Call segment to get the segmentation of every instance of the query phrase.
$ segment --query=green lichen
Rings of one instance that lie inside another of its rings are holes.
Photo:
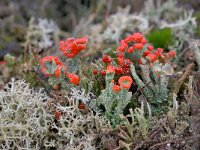
[[[121,89],[119,92],[115,93],[112,89],[113,83],[111,83],[111,81],[114,77],[114,74],[112,73],[110,73],[106,75],[106,87],[105,89],[101,91],[101,93],[97,99],[96,101],[92,102],[93,103],[92,105],[98,107],[102,105],[105,109],[105,111],[103,114],[109,119],[111,123],[114,128],[118,125],[122,123],[122,121],[120,117],[120,115],[123,115],[123,112],[126,107],[130,102],[131,101],[132,93],[130,92],[127,91],[129,90]]]

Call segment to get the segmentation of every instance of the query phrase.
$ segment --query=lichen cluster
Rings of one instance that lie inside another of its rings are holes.
[[[199,113],[200,103],[200,83],[200,44],[195,33],[199,22],[195,18],[192,11],[187,11],[178,5],[176,0],[159,1],[145,0],[143,9],[137,11],[129,6],[112,10],[113,4],[118,2],[102,0],[98,5],[90,8],[91,13],[86,14],[80,21],[73,9],[67,10],[62,10],[62,25],[50,19],[30,17],[24,36],[19,41],[24,51],[19,57],[9,53],[0,61],[0,100],[0,149],[22,149],[89,150],[103,149],[112,150],[165,149],[199,149],[200,127]],[[64,31],[66,27],[65,18],[70,15],[74,30],[70,33]],[[50,1],[42,3],[41,10],[49,5]],[[67,5],[69,1],[59,1],[59,4]],[[87,1],[88,10],[91,2]],[[5,84],[12,75],[9,83]],[[70,5],[78,2],[73,1]],[[64,8],[60,6],[56,9]]]
[[[12,78],[10,82],[5,86],[4,90],[0,90],[0,114],[1,118],[0,127],[0,148],[3,149],[39,149],[43,143],[43,139],[48,132],[49,129],[53,120],[53,116],[46,108],[46,103],[49,98],[45,92],[41,89],[37,92],[33,91],[25,81]]]

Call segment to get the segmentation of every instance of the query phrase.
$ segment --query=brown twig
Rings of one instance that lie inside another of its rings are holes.
[[[112,0],[109,0],[107,6],[105,15],[105,19],[107,19],[109,17],[111,10],[113,2]]]
[[[145,140],[134,148],[133,150],[137,150],[141,148],[143,145],[149,141],[150,141],[150,139],[154,138],[161,130],[163,126],[161,126],[157,129]]]
[[[149,86],[147,85],[151,83],[151,81],[150,81],[147,83],[142,87],[137,90],[133,95],[133,96],[140,92],[147,86]]]
[[[113,130],[109,130],[109,131],[98,134],[96,134],[92,135],[96,138],[99,138],[103,136],[111,134],[112,135],[117,135],[115,134],[119,132],[119,129],[111,129]]]
[[[187,47],[180,53],[179,58],[184,56],[184,55],[188,50],[189,52],[189,47]]]
[[[24,50],[24,65],[26,63],[27,51],[27,45],[25,45]]]
[[[175,85],[172,93],[178,94],[176,93],[178,93],[180,88],[184,81],[190,73],[192,68],[194,65],[194,63],[189,64],[186,68],[186,71],[185,72],[180,79],[179,78],[177,82],[175,82]]]
[[[94,21],[96,17],[101,11],[107,3],[107,2],[106,0],[102,0],[100,1],[99,2],[99,3],[96,9],[95,8],[95,12],[88,16],[82,18],[76,26],[74,30],[73,35],[75,35],[81,31],[83,29],[87,27]]]
[[[148,149],[151,150],[157,147],[167,144],[174,143],[178,143],[184,141],[193,139],[200,138],[200,135],[195,136],[182,139],[174,140],[165,141],[160,143],[155,144]]]

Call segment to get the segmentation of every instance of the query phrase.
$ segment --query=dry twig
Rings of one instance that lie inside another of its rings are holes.
[[[200,135],[197,135],[195,136],[182,139],[174,140],[165,141],[160,143],[155,144],[148,149],[151,150],[152,150],[156,148],[157,147],[159,147],[166,144],[175,143],[179,143],[180,142],[189,140],[194,139],[200,138]]]
[[[173,88],[172,94],[173,93],[175,93],[177,95],[181,86],[190,73],[192,68],[194,65],[194,63],[189,64],[186,68],[186,71],[185,72],[180,79],[179,78],[177,82],[175,82],[174,90]]]

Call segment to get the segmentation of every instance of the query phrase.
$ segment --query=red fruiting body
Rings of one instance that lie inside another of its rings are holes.
[[[154,47],[153,46],[148,44],[147,40],[144,38],[143,34],[137,32],[131,35],[130,35],[123,40],[121,40],[119,45],[116,50],[116,54],[117,56],[116,60],[118,65],[117,67],[110,66],[109,63],[111,63],[112,59],[110,56],[105,55],[102,57],[102,61],[108,65],[109,65],[106,70],[108,72],[106,73],[115,72],[117,76],[118,75],[124,74],[125,76],[126,74],[129,75],[130,73],[130,66],[131,62],[129,59],[131,58],[135,59],[132,61],[135,62],[141,65],[147,64],[147,61],[149,65],[154,65],[154,62],[157,61],[160,63],[164,63],[167,62],[167,58],[174,57],[176,56],[175,51],[171,51],[167,53],[164,52],[164,49],[160,48],[154,49]],[[102,75],[106,75],[105,69],[99,72]],[[128,54],[134,53],[135,51],[136,55],[130,55]],[[126,89],[130,88],[130,86],[125,87]],[[139,52],[137,51],[135,50],[139,50]],[[137,56],[137,57],[134,56],[138,55]],[[127,57],[129,58],[128,60]]]
[[[161,76],[158,72],[157,75],[159,78]]]
[[[154,55],[157,57],[161,56],[162,54],[157,51],[154,51],[153,54]]]
[[[7,61],[0,61],[0,65],[3,65],[7,64]]]
[[[105,70],[101,70],[100,73],[103,77],[104,76],[106,75],[106,71]]]
[[[128,68],[130,66],[131,62],[129,59],[125,59],[122,65],[124,68]]]
[[[143,38],[141,41],[141,42],[144,46],[147,42],[147,40]]]
[[[55,71],[55,75],[58,79],[60,76],[61,70],[60,66],[58,66]]]
[[[123,69],[120,67],[115,67],[115,71],[117,75],[123,74]]]
[[[59,67],[58,65],[55,71],[55,75],[58,79],[60,76],[61,72],[63,72],[63,75],[66,75],[67,71],[67,67],[63,65],[59,65]]]
[[[116,51],[125,52],[125,51],[128,47],[128,45],[123,39],[122,41],[121,39],[120,44],[117,48]]]
[[[138,61],[138,63],[142,65],[146,64],[147,60],[144,58],[140,58]]]
[[[135,43],[134,45],[134,49],[139,50],[143,49],[143,44],[141,43]]]
[[[78,108],[84,110],[85,108],[85,104],[81,103],[79,103]]]
[[[151,62],[155,62],[157,60],[157,56],[154,54],[150,54],[145,57]]]
[[[85,37],[77,39],[76,38],[76,43],[79,44],[83,44],[87,43],[87,38]]]
[[[143,63],[142,59],[139,59],[138,62],[139,64],[143,65]]]
[[[124,54],[118,54],[116,55],[120,58],[124,58]]]
[[[49,73],[49,70],[47,70],[46,65],[47,62],[52,63],[53,62],[58,66],[62,65],[62,64],[58,59],[58,57],[52,56],[47,56],[45,57],[40,60],[40,64],[42,68],[41,69],[42,73],[46,75],[47,77],[52,76],[55,74],[53,73]]]
[[[85,37],[77,39],[73,38],[69,38],[65,41],[60,41],[60,49],[63,53],[63,54],[69,58],[73,58],[75,56],[81,51],[85,49],[86,49],[86,45],[85,45],[87,41],[87,38]]]
[[[124,39],[125,44],[126,43],[133,42],[133,40],[134,40],[132,35],[130,35]]]
[[[124,60],[124,57],[117,57],[117,60],[118,64],[121,64],[119,65],[123,64]]]
[[[57,85],[53,86],[54,91],[55,90],[58,90],[60,88],[58,87],[60,86]]]
[[[123,68],[124,75],[125,74],[129,74],[130,72],[130,68]]]
[[[157,50],[159,53],[163,53],[164,51],[165,50],[161,48],[157,48]]]
[[[71,84],[78,85],[80,81],[80,80],[79,76],[71,73],[69,73],[68,76],[69,80]]]
[[[113,65],[108,65],[106,70],[108,74],[109,73],[115,73],[115,69]]]
[[[50,74],[47,70],[46,68],[42,67],[41,70],[43,74],[45,74],[46,77],[53,76],[55,74]]]
[[[128,53],[132,53],[134,50],[134,46],[130,46],[132,47],[129,47],[127,51]]]
[[[137,32],[132,35],[133,42],[141,42],[142,38],[143,40],[143,35],[141,33]]]
[[[149,45],[148,47],[147,45],[147,49],[150,51],[154,50],[153,49],[153,46]]]
[[[168,52],[167,55],[169,57],[175,58],[176,54],[177,53],[173,50],[172,50]]]
[[[143,56],[145,57],[151,53],[151,52],[147,50],[148,51],[144,51]]]
[[[120,91],[120,86],[118,85],[113,85],[112,90],[116,93]]]
[[[142,34],[137,32],[137,33],[132,34],[134,35],[129,35],[127,38],[126,37],[124,41],[127,43],[132,42],[141,42],[143,38],[143,35]]]
[[[110,63],[112,60],[110,56],[104,55],[103,54],[102,61],[105,63]]]
[[[55,113],[56,120],[60,120],[61,114],[61,112],[57,111]]]
[[[123,76],[119,78],[118,83],[121,87],[125,89],[129,89],[131,86],[132,82],[133,82],[131,77],[129,76]]]
[[[53,62],[57,65],[61,65],[62,63],[59,61],[57,56],[47,56],[43,58],[40,60],[40,64],[43,68],[44,67],[46,62]]]
[[[93,74],[96,75],[98,74],[98,70],[93,70]]]

